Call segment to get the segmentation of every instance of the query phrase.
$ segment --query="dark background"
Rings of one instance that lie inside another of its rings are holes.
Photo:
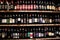
[[[42,0],[45,1],[52,1],[56,4],[60,3],[60,0]],[[12,0],[8,0],[10,3]],[[13,0],[15,2],[17,2],[17,0]],[[7,0],[3,0],[1,1],[5,1]],[[25,1],[26,1],[27,0],[25,0]],[[32,0],[32,1],[33,1],[34,0]]]

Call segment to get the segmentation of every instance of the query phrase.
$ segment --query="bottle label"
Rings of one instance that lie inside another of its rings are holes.
[[[47,9],[50,9],[49,5],[47,5]]]
[[[21,21],[20,17],[19,19],[18,17],[18,21]]]
[[[7,23],[7,19],[2,19],[2,23]]]
[[[29,19],[29,23],[32,23],[32,19]]]
[[[38,22],[38,19],[36,17],[34,21],[37,22]]]

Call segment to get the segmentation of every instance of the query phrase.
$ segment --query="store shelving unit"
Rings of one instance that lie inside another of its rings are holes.
[[[33,12],[34,13],[35,12],[43,14],[44,13],[55,14],[59,14],[60,16],[60,11],[55,10],[57,11],[47,11],[35,10],[0,10],[0,13],[15,13],[19,12],[17,13],[23,12],[21,13],[26,12],[26,13],[29,12]],[[45,26],[43,27],[48,26],[58,26],[56,27],[60,26],[60,24],[10,24],[6,23],[8,24],[0,24],[0,27],[5,26],[9,27],[10,26],[14,26],[12,27],[16,26],[16,27],[20,26],[18,27],[23,26],[24,27],[25,26],[29,27],[30,26]],[[55,37],[57,38],[40,38],[28,39],[27,40],[53,40],[54,39],[55,40],[60,39],[60,37]],[[4,40],[25,40],[27,39],[3,39]],[[2,40],[2,39],[1,39],[1,40]]]

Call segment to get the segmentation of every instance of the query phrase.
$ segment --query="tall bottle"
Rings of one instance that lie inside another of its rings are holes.
[[[41,0],[41,10],[44,10],[43,0],[42,2]]]
[[[55,10],[55,5],[52,1],[51,3],[51,7],[54,12]]]
[[[46,8],[47,4],[45,0],[44,2],[44,10],[48,9],[47,8],[47,6]]]
[[[21,24],[21,14],[19,14],[17,19],[19,20],[17,20],[19,24],[20,22]]]
[[[49,3],[47,0],[47,12],[50,8]]]
[[[39,7],[37,6],[38,9],[41,10],[41,1],[39,1]]]
[[[0,1],[0,11],[1,9],[1,0]]]
[[[1,10],[4,10],[4,0],[2,0],[1,3]]]
[[[14,4],[13,0],[11,0],[10,5],[10,10],[14,10]]]
[[[3,9],[7,10],[8,8],[8,1],[6,0],[5,5],[4,3],[5,7],[4,5],[5,8]]]
[[[52,9],[51,0],[49,3],[49,11],[53,10]]]
[[[28,23],[32,23],[32,14],[29,14],[28,21]]]
[[[38,23],[38,17],[37,19],[38,15],[36,14],[35,13],[34,19],[34,23]]]
[[[21,14],[21,23],[24,23],[23,14]]]
[[[60,11],[60,3],[58,3],[58,11]]]
[[[32,23],[36,22],[35,21],[35,14],[32,14]]]

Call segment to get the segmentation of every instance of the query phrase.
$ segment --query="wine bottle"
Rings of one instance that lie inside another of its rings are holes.
[[[5,7],[4,5],[5,8],[3,9],[7,10],[8,8],[8,1],[6,0],[5,5],[4,3]]]
[[[34,1],[36,6],[36,10],[40,9],[38,8],[39,4],[38,5],[39,2],[38,1]]]
[[[49,3],[47,0],[47,10],[48,12],[50,8]]]
[[[60,3],[58,3],[58,9],[60,12]]]
[[[38,23],[37,13],[36,15],[35,13],[34,23]]]
[[[34,21],[35,19],[35,14],[32,14],[32,23],[36,22]]]
[[[18,23],[21,23],[21,14],[18,15],[18,21],[17,19]]]
[[[14,10],[14,4],[13,0],[10,2],[10,9],[9,7],[10,10]]]
[[[32,23],[32,17],[31,19],[32,15],[31,13],[29,16],[28,23]]]
[[[4,0],[2,0],[1,3],[1,10],[4,10]]]
[[[23,18],[23,14],[21,14],[21,23],[24,23]]]
[[[1,0],[0,1],[0,11],[1,9]]]
[[[17,3],[17,10],[20,10],[20,3],[19,5],[20,1],[18,0]]]
[[[24,14],[24,23],[27,23],[27,17],[26,16],[28,15]]]
[[[52,9],[51,0],[49,3],[49,9],[51,12]]]
[[[43,1],[43,7],[44,5],[43,10],[46,10],[46,1]]]
[[[52,1],[51,6],[52,10],[55,11],[56,9],[55,10],[55,5]]]
[[[43,0],[42,2],[41,0],[41,10],[44,10]]]

